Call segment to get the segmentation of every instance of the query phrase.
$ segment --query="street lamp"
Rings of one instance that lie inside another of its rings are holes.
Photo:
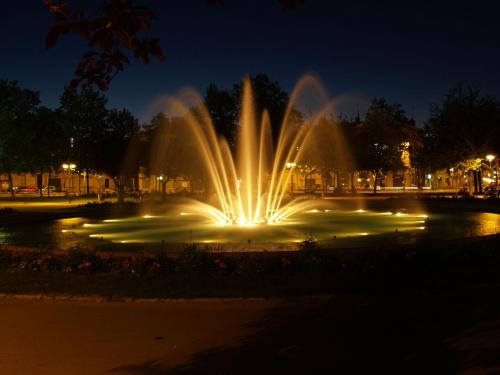
[[[495,155],[489,154],[487,155],[486,156],[486,161],[487,159],[490,165],[490,172],[494,172],[492,170],[492,161],[496,158]],[[495,171],[495,189],[499,190],[498,189],[498,162],[497,160]]]
[[[492,164],[492,162],[495,158],[495,156],[491,154],[487,154],[489,155],[486,155],[486,161],[487,159],[490,165],[490,171],[492,167],[492,166],[491,162]]]

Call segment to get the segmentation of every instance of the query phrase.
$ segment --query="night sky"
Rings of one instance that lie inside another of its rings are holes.
[[[142,117],[154,99],[188,85],[203,92],[210,81],[227,88],[246,74],[266,73],[289,91],[304,72],[313,71],[321,78],[332,96],[346,94],[356,97],[343,110],[346,114],[364,110],[368,101],[377,96],[401,103],[420,125],[426,117],[430,103],[439,101],[447,91],[459,81],[481,89],[485,93],[500,96],[500,61],[498,11],[491,2],[443,3],[418,1],[410,5],[405,1],[394,3],[375,1],[368,2],[308,0],[294,12],[284,11],[276,0],[245,1],[227,0],[224,6],[208,7],[200,0],[143,0],[158,16],[150,35],[159,36],[167,60],[144,65],[136,61],[116,78],[107,94],[111,107],[128,107],[137,117]],[[44,104],[55,108],[63,88],[72,78],[72,73],[84,50],[85,45],[74,37],[62,38],[54,48],[46,50],[43,45],[52,16],[39,0],[3,1],[0,17],[0,78],[17,80],[25,87],[40,91]],[[68,1],[78,8],[83,4],[87,9],[98,1]]]

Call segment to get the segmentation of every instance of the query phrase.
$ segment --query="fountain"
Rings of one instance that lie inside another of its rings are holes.
[[[211,204],[196,201],[189,204],[186,210],[209,218],[221,224],[246,226],[281,222],[295,213],[307,210],[318,204],[316,200],[294,199],[289,195],[290,183],[295,167],[322,163],[321,167],[334,164],[340,169],[351,166],[350,155],[338,125],[331,116],[334,102],[328,104],[325,92],[317,80],[311,76],[305,76],[298,84],[292,95],[277,138],[275,150],[269,116],[265,110],[259,119],[255,110],[250,79],[244,79],[236,152],[232,152],[226,140],[218,137],[208,111],[196,93],[189,91],[176,98],[170,98],[166,104],[168,113],[181,113],[174,130],[172,126],[165,126],[152,150],[150,170],[162,171],[162,165],[177,162],[170,159],[182,157],[207,173],[209,189],[214,192]],[[313,93],[310,97],[324,104],[315,114],[310,113],[304,122],[297,121],[296,105],[307,92]],[[175,138],[176,155],[166,155]],[[184,164],[185,171],[190,168]]]
[[[329,99],[317,78],[307,75],[300,80],[293,91],[278,134],[274,141],[269,116],[265,110],[258,114],[255,108],[251,84],[247,78],[243,84],[239,126],[236,144],[231,146],[223,137],[218,136],[208,110],[203,104],[202,98],[193,90],[185,90],[179,95],[161,102],[161,110],[168,114],[170,120],[158,127],[151,152],[149,170],[152,174],[166,176],[188,176],[190,180],[203,180],[205,199],[179,202],[159,213],[153,213],[150,208],[138,217],[112,219],[99,222],[87,222],[78,232],[95,238],[125,243],[131,242],[178,243],[191,242],[245,244],[278,244],[300,242],[312,236],[319,240],[337,240],[341,238],[361,238],[367,235],[422,230],[426,225],[425,215],[399,212],[371,212],[361,209],[362,199],[355,200],[356,207],[339,209],[338,205],[323,199],[297,198],[292,194],[294,174],[304,177],[315,167],[319,170],[354,170],[354,165],[340,126],[332,116],[337,102]],[[300,118],[298,108],[308,116]]]

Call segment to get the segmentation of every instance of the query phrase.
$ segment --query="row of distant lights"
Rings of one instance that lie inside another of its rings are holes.
[[[394,213],[390,211],[389,211],[381,213],[384,215],[406,216],[410,215],[409,214],[401,212],[398,212]],[[322,211],[317,209],[313,209],[306,212],[310,213],[326,212],[325,213],[332,211],[331,210],[326,209]],[[362,209],[359,209],[354,211],[355,212],[362,213],[369,212],[367,211]],[[428,215],[422,214],[424,215],[414,215],[417,217],[428,218]]]

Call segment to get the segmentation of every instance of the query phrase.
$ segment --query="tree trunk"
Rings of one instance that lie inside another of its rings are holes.
[[[50,197],[50,183],[51,173],[51,169],[49,166],[48,178],[48,182],[47,184],[48,188],[47,192],[47,196]]]
[[[88,196],[90,193],[90,188],[89,175],[89,171],[90,170],[86,169],[86,195]]]
[[[41,168],[40,175],[40,180],[39,191],[40,197],[43,197],[43,168]]]
[[[355,171],[352,171],[351,176],[351,193],[353,194],[357,194],[356,188],[355,185]]]
[[[169,178],[164,179],[166,180],[162,180],[162,203],[165,203],[166,201],[166,194],[167,184],[169,180]]]
[[[114,180],[117,190],[117,203],[121,204],[124,203],[124,187],[125,189],[124,178],[121,176],[112,179]]]
[[[8,176],[9,186],[12,198],[13,196],[14,198],[15,194],[13,183],[12,174],[10,163],[7,159],[6,161],[7,171]]]
[[[376,169],[374,172],[374,182],[373,193],[376,194],[377,194],[377,186],[378,176],[378,172]]]
[[[325,195],[325,173],[323,170],[321,173],[321,189],[322,197],[326,196]]]
[[[478,172],[477,170],[478,182],[478,192],[480,195],[483,194],[482,181],[482,172],[480,169]]]

